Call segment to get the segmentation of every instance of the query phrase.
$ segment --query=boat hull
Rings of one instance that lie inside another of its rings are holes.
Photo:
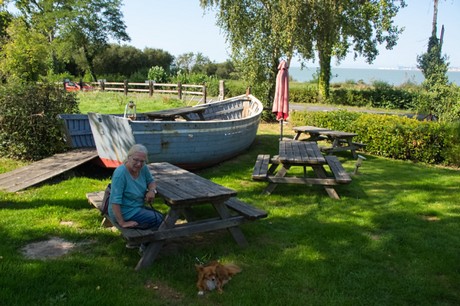
[[[236,156],[248,148],[253,142],[257,133],[263,107],[260,101],[254,97],[244,95],[210,104],[202,114],[204,120],[189,114],[191,121],[151,121],[146,119],[133,121],[119,116],[89,113],[88,117],[92,134],[101,161],[105,167],[112,168],[116,167],[124,161],[131,146],[136,143],[144,144],[149,151],[148,162],[168,162],[189,170],[199,169],[213,165]]]

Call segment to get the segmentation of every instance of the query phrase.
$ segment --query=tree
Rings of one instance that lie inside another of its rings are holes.
[[[217,68],[215,74],[218,79],[230,79],[234,78],[233,74],[235,73],[235,68],[231,60],[228,60],[223,63],[219,63],[215,65],[217,65]]]
[[[24,21],[28,28],[46,37],[48,44],[48,51],[50,56],[49,69],[52,73],[58,73],[62,68],[64,63],[73,59],[83,65],[95,81],[96,77],[94,73],[93,62],[95,56],[107,48],[109,39],[111,38],[124,41],[129,40],[120,10],[121,0],[15,0],[15,4],[19,12],[18,17]]]
[[[421,70],[425,78],[424,85],[428,90],[437,85],[448,85],[448,80],[447,74],[448,68],[447,57],[442,55],[442,43],[444,32],[444,27],[442,27],[440,40],[437,36],[437,22],[438,0],[434,0],[434,8],[432,26],[432,32],[428,42],[427,52],[417,57],[418,68]]]
[[[309,20],[300,16],[305,16],[307,7],[302,2],[297,0],[235,1],[201,0],[201,6],[207,10],[217,6],[217,23],[224,31],[231,47],[232,59],[236,69],[239,73],[239,78],[246,82],[266,105],[273,101],[278,63],[281,57],[285,57],[289,63],[294,54],[297,45],[307,58],[312,58],[313,54],[308,31],[312,28]]]
[[[71,13],[62,32],[61,41],[72,41],[74,46],[78,46],[79,51],[86,63],[87,70],[91,74],[93,81],[97,81],[93,62],[96,56],[104,51],[108,46],[108,42],[110,38],[121,41],[129,41],[130,39],[126,31],[126,27],[122,19],[123,15],[120,10],[121,4],[121,0],[94,0],[90,1],[82,0],[75,0],[75,6],[71,8]]]
[[[40,33],[30,28],[20,19],[15,19],[9,26],[7,32],[8,36],[2,50],[3,58],[0,62],[0,69],[3,79],[9,78],[14,81],[38,81],[40,76],[47,74],[48,64],[49,60],[48,45],[46,37]]]
[[[286,57],[289,65],[293,54],[299,54],[302,64],[313,59],[315,50],[320,64],[319,87],[320,98],[327,98],[329,94],[329,86],[331,62],[331,58],[335,56],[338,62],[344,59],[351,48],[355,57],[364,56],[369,63],[373,62],[378,54],[377,45],[385,43],[388,50],[396,45],[397,39],[402,30],[393,25],[393,20],[400,8],[405,7],[405,0],[306,0],[302,1],[294,0],[279,1],[275,0],[256,0],[236,1],[200,0],[203,8],[218,7],[218,25],[223,28],[232,47],[232,56],[240,61],[243,65],[239,67],[245,69],[244,73],[257,75],[252,81],[261,81],[265,78],[270,80],[273,84],[269,90],[274,93],[274,80],[276,76],[276,69],[280,57]]]
[[[175,60],[176,69],[183,72],[184,73],[190,73],[192,69],[194,62],[194,60],[195,56],[193,52],[190,52],[179,55]]]
[[[172,55],[168,52],[161,49],[146,48],[145,47],[143,51],[145,58],[146,56],[146,67],[150,67],[157,66],[162,67],[166,72],[170,72],[171,66],[174,60],[174,56]]]
[[[95,72],[99,74],[117,74],[122,75],[126,78],[140,69],[144,67],[147,71],[149,67],[146,64],[145,57],[142,51],[132,46],[126,45],[111,44],[104,52],[97,55],[94,61],[95,65]]]
[[[196,74],[215,75],[217,68],[217,64],[213,63],[210,59],[199,52],[197,53],[190,52],[179,55],[175,60],[176,69],[182,73],[188,74],[192,73]]]
[[[393,25],[393,19],[401,7],[402,9],[406,5],[404,1],[385,0],[383,1],[356,1],[328,0],[326,1],[309,1],[312,5],[312,13],[310,16],[314,21],[315,26],[312,32],[316,45],[320,67],[319,82],[319,94],[321,98],[327,99],[329,95],[329,84],[331,73],[331,59],[334,55],[339,62],[345,58],[351,48],[355,59],[359,56],[365,57],[367,62],[371,64],[374,61],[378,54],[377,46],[385,43],[387,49],[391,49],[396,45],[398,37],[402,30]]]
[[[7,34],[7,28],[11,22],[13,17],[8,11],[6,11],[5,5],[4,1],[2,1],[0,0],[0,38],[4,38]]]
[[[143,75],[143,80],[147,79],[149,68],[156,66],[162,67],[166,71],[168,72],[173,61],[174,57],[167,52],[160,49],[145,48],[143,51],[132,46],[115,44],[110,44],[109,48],[95,57],[94,64],[96,74],[107,76],[113,78],[129,79],[134,75],[141,76]]]
[[[432,119],[433,115],[436,115],[440,121],[452,121],[456,120],[460,117],[458,98],[458,92],[450,83],[447,75],[448,67],[447,56],[442,56],[442,47],[444,32],[444,28],[442,26],[440,38],[437,37],[437,24],[438,0],[434,0],[434,8],[432,26],[432,32],[428,42],[427,52],[417,57],[417,66],[422,72],[425,78],[422,84],[423,91],[418,102],[418,111],[429,113],[428,118]]]

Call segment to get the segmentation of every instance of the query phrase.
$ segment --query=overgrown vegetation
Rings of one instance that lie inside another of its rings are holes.
[[[78,112],[78,105],[74,94],[68,93],[62,90],[62,86],[57,86],[53,84],[19,84],[0,85],[0,153],[2,156],[11,157],[19,159],[37,160],[65,150],[65,144],[61,127],[61,123],[57,117],[59,113],[74,113]]]

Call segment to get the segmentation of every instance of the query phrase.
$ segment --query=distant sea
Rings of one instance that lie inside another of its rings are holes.
[[[411,82],[416,84],[420,84],[423,82],[424,78],[423,74],[418,70],[402,69],[377,69],[355,68],[332,68],[332,74],[331,83],[342,83],[348,81],[356,81],[354,82],[362,81],[367,84],[371,84],[376,81],[382,81],[392,85],[397,86],[407,82]],[[302,69],[299,67],[291,67],[289,70],[289,74],[292,79],[298,82],[307,82],[313,80],[313,75],[316,74],[317,67],[311,67]],[[460,85],[460,71],[449,71],[447,74],[450,82]]]

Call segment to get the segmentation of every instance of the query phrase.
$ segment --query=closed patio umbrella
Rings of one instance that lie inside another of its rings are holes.
[[[283,121],[287,119],[289,115],[289,83],[288,66],[285,60],[282,60],[279,64],[278,68],[278,72],[276,80],[275,96],[274,98],[272,112],[276,114],[276,119],[280,121],[280,140],[284,139],[283,138]]]

